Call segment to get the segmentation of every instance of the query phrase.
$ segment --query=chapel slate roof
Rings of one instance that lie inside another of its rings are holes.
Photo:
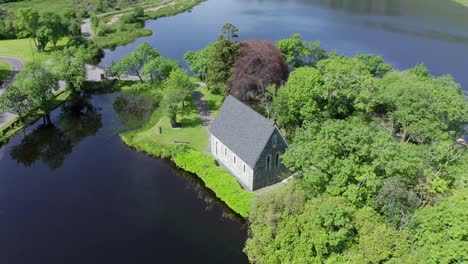
[[[210,128],[210,132],[247,164],[253,169],[260,155],[267,143],[276,126],[273,122],[255,111],[234,97],[229,95],[225,100],[215,120]]]

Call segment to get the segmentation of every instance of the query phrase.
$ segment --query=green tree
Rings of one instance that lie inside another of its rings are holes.
[[[142,75],[145,79],[149,80],[154,83],[159,83],[163,81],[168,78],[171,72],[180,67],[180,63],[176,60],[168,59],[161,57],[163,56],[158,56],[145,64],[142,71]]]
[[[58,89],[58,83],[55,77],[49,71],[45,66],[37,62],[32,62],[26,64],[24,69],[16,76],[16,80],[14,85],[20,87],[28,93],[28,100],[31,100],[33,102],[34,106],[44,114],[44,123],[48,124],[52,124],[49,113],[52,107],[52,103],[55,96],[52,91]]]
[[[5,85],[3,94],[0,97],[0,109],[5,112],[9,112],[18,115],[20,122],[23,122],[25,116],[32,108],[32,101],[28,99],[28,91],[23,86],[15,85]]]
[[[128,54],[119,61],[111,66],[111,70],[113,74],[118,76],[127,75],[135,75],[139,78],[141,82],[143,82],[142,73],[143,68],[145,64],[156,58],[160,56],[160,52],[151,47],[149,43],[145,42],[138,46],[134,51]]]
[[[313,41],[308,43],[305,47],[304,55],[308,58],[308,60],[307,65],[314,66],[321,60],[325,59],[327,58],[327,54],[325,50],[320,47],[320,41]]]
[[[293,67],[296,68],[304,66],[304,61],[301,59],[308,54],[308,51],[305,43],[302,39],[300,34],[296,33],[291,36],[291,38],[279,40],[276,44],[281,51],[283,55],[286,62]],[[311,53],[309,53],[311,55],[312,57]]]
[[[85,48],[82,46],[78,48],[67,48],[62,51],[58,52],[54,52],[52,55],[52,71],[58,79],[65,80],[67,83],[67,89],[69,89],[71,93],[75,95],[82,92],[83,85],[86,79],[86,70],[85,63],[87,52]]]
[[[18,37],[22,38],[26,38],[30,37],[34,39],[34,43],[39,50],[39,44],[37,41],[38,31],[40,27],[40,22],[39,24],[40,17],[39,13],[31,8],[27,8],[25,9],[21,9],[17,11],[16,18],[16,25]]]
[[[238,38],[238,32],[239,30],[233,24],[228,22],[224,26],[223,24],[222,31],[222,36],[228,40],[229,41],[233,41],[233,39]]]
[[[177,123],[177,115],[184,106],[184,102],[189,99],[194,86],[192,81],[185,71],[178,69],[171,72],[168,78],[165,80],[163,85],[165,90],[161,104],[162,109],[163,109],[169,118],[172,125],[175,126]]]
[[[384,62],[382,57],[380,56],[375,55],[371,54],[359,54],[355,57],[358,59],[362,62],[367,66],[369,71],[373,76],[378,77],[382,77],[387,73],[393,70],[392,66]]]
[[[56,13],[52,12],[47,12],[43,14],[42,13],[40,20],[40,22],[42,26],[47,28],[48,35],[48,39],[53,45],[55,50],[57,49],[56,45],[59,39],[60,39],[66,35],[67,31],[67,27],[65,23],[64,22],[62,17]]]
[[[210,50],[209,59],[208,70],[208,74],[206,79],[208,86],[208,88],[215,92],[220,93],[226,90],[226,83],[228,79],[232,76],[232,68],[240,48],[240,43],[236,42],[232,42],[225,38],[221,37],[215,42]]]
[[[388,106],[388,113],[393,129],[394,134],[400,136],[402,142],[407,142],[411,141],[419,144],[426,143],[439,139],[452,138],[463,133],[463,126],[468,120],[468,103],[463,97],[461,87],[450,76],[432,77],[423,77],[407,72],[393,72],[386,75],[380,82],[382,99]]]
[[[361,207],[366,205],[373,206],[374,200],[382,186],[383,180],[390,177],[399,176],[403,178],[414,187],[417,178],[421,176],[421,160],[417,149],[408,145],[401,145],[394,141],[392,137],[386,133],[370,126],[359,119],[348,119],[346,120],[329,120],[322,123],[307,123],[297,131],[293,143],[282,157],[285,165],[293,171],[298,173],[299,182],[309,195],[316,195],[322,193],[327,193],[334,196],[344,196],[356,206]]]
[[[191,71],[194,73],[195,77],[196,77],[203,81],[208,73],[210,52],[213,45],[212,43],[205,48],[197,51],[188,51],[188,52],[184,54],[184,59],[187,63]]]

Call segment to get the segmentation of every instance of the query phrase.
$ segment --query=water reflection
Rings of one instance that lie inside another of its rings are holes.
[[[60,168],[64,162],[67,155],[71,153],[74,146],[80,142],[85,138],[96,134],[102,126],[101,115],[98,111],[90,102],[90,97],[77,97],[67,102],[62,106],[62,110],[57,119],[51,124],[41,124],[31,132],[25,135],[19,144],[12,147],[10,151],[11,158],[27,167],[32,166],[36,161],[41,160],[52,170]]]
[[[136,93],[131,92],[127,92],[119,95],[115,100],[113,104],[113,107],[119,119],[123,126],[127,130],[131,130],[139,128],[148,122],[157,105],[154,99],[150,96],[142,96]]]

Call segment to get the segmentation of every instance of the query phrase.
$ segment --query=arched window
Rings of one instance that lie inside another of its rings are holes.
[[[268,155],[266,161],[266,170],[270,169],[271,165],[271,155]]]
[[[236,164],[236,157],[237,156],[233,155],[233,163]]]
[[[225,149],[225,155],[227,158],[227,148],[225,147],[224,151]]]
[[[273,138],[273,147],[276,147],[277,141],[277,135],[274,135]]]
[[[216,142],[215,149],[216,156],[218,156],[218,147],[219,143],[218,145],[219,142]]]
[[[278,151],[275,156],[275,167],[278,167],[279,165],[279,163],[280,159],[279,161],[280,154]]]
[[[246,166],[247,165],[243,164],[243,169],[244,175],[246,172]]]

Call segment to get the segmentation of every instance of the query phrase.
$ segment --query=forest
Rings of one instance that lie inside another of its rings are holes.
[[[234,95],[274,121],[287,136],[290,143],[289,150],[280,158],[295,177],[287,185],[258,198],[251,209],[249,237],[244,250],[253,263],[466,263],[468,205],[466,184],[468,168],[467,146],[463,138],[468,117],[468,105],[461,88],[450,75],[432,76],[423,63],[402,71],[395,70],[378,55],[362,54],[348,57],[323,50],[318,41],[305,42],[299,33],[275,43],[264,41],[236,41],[238,30],[234,25],[227,23],[218,40],[202,50],[188,52],[184,57],[196,76],[206,81],[210,90],[215,93]]]

